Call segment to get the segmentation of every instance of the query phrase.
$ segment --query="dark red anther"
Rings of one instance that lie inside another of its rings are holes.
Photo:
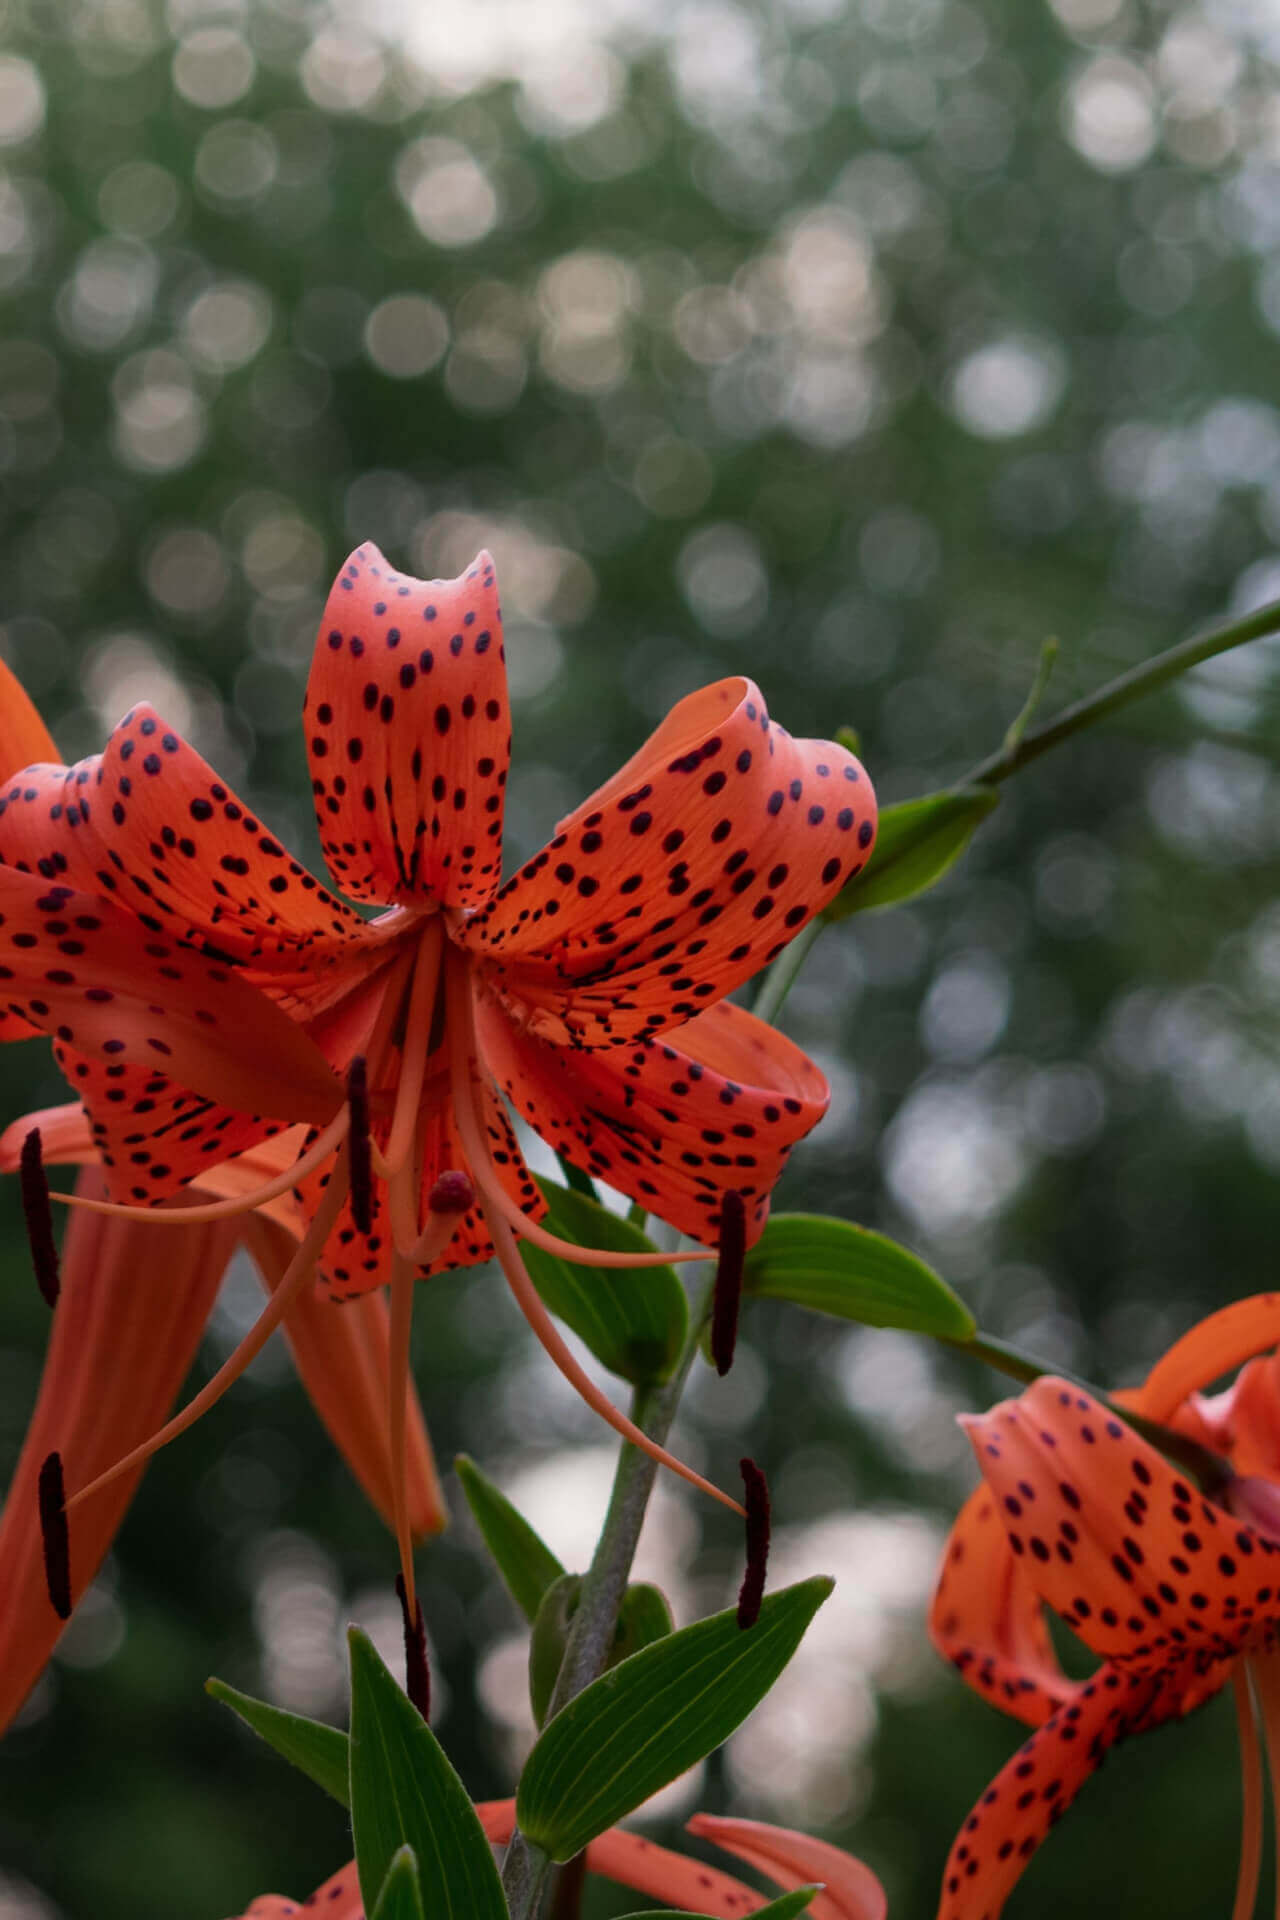
[[[373,1230],[374,1199],[366,1061],[363,1055],[355,1055],[350,1064],[347,1077],[347,1097],[350,1119],[348,1139],[351,1214],[358,1232],[367,1237]]]
[[[425,1721],[429,1721],[430,1701],[430,1679],[425,1628],[420,1600],[415,1600],[415,1615],[411,1621],[404,1578],[402,1573],[396,1576],[396,1590],[401,1606],[404,1636],[407,1696]]]
[[[69,1535],[66,1513],[63,1470],[60,1452],[53,1451],[45,1459],[38,1475],[38,1503],[46,1581],[50,1602],[61,1620],[69,1619],[72,1609]]]
[[[465,1170],[450,1169],[441,1173],[431,1189],[428,1198],[428,1209],[435,1214],[464,1213],[471,1210],[476,1204],[475,1188],[469,1175]]]
[[[738,1599],[737,1622],[740,1629],[745,1630],[753,1626],[758,1619],[763,1601],[770,1541],[770,1500],[765,1474],[749,1456],[740,1459],[740,1470],[744,1484],[746,1515],[746,1568]]]
[[[47,1305],[51,1308],[56,1304],[60,1289],[59,1257],[55,1240],[49,1190],[42,1157],[42,1143],[39,1128],[33,1128],[25,1135],[20,1156],[20,1190],[26,1228],[37,1283]]]
[[[713,1299],[710,1339],[711,1354],[718,1373],[723,1376],[730,1370],[735,1352],[743,1284],[746,1235],[746,1214],[742,1195],[735,1190],[728,1190],[722,1196],[720,1222],[720,1243]]]

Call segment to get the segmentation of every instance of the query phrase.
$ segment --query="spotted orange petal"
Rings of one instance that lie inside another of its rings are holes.
[[[871,785],[856,759],[835,743],[794,739],[769,719],[762,696],[751,681],[735,677],[682,699],[640,752],[564,822],[548,846],[521,869],[460,936],[491,960],[496,982],[543,1036],[598,1048],[676,1025],[703,1010],[766,964],[870,857],[878,815]]]
[[[932,1641],[973,1689],[997,1707],[1032,1725],[1040,1724],[1078,1692],[1078,1686],[1066,1678],[1054,1653],[1044,1614],[1043,1601],[1024,1559],[1013,1552],[992,1492],[984,1483],[966,1500],[951,1531],[927,1622]]]
[[[58,760],[57,749],[34,705],[11,669],[0,658],[0,785],[12,774],[33,762]],[[0,1043],[32,1037],[38,1030],[20,1016],[0,1012]]]
[[[504,795],[510,752],[510,727],[500,605],[491,557],[483,551],[457,580],[427,582],[396,574],[376,547],[366,543],[348,557],[329,596],[317,640],[304,709],[314,796],[323,850],[336,886],[350,897],[376,902],[474,907],[489,898],[500,876]]]
[[[341,1099],[341,1088],[317,1048],[286,1014],[223,967],[159,937],[140,938],[136,920],[104,899],[0,866],[0,991],[10,1008],[75,1049],[125,1063],[157,1067],[236,1112],[327,1122]]]
[[[721,1195],[731,1187],[746,1201],[749,1239],[757,1239],[767,1217],[769,1197],[792,1148],[823,1117],[830,1096],[825,1079],[811,1060],[783,1036],[736,1005],[724,1002],[691,1020],[669,1039],[641,1038],[625,1048],[596,1052],[559,1047],[517,1029],[504,1007],[483,994],[477,996],[478,1031],[485,1060],[516,1108],[552,1147],[585,1170],[617,1188],[683,1231],[710,1243],[718,1238]]]
[[[372,1505],[394,1528],[394,1504],[388,1414],[390,1391],[390,1328],[386,1297],[372,1293],[339,1309],[305,1288],[284,1320],[284,1332],[300,1376],[319,1415]],[[406,1428],[406,1476],[411,1530],[419,1541],[443,1529],[448,1518],[416,1389],[409,1383]],[[272,1220],[249,1215],[240,1223],[245,1241],[268,1290],[275,1290],[297,1250],[297,1238]]]
[[[277,982],[281,994],[295,980],[309,1003],[319,998],[325,980],[349,962],[351,946],[378,942],[378,937],[356,913],[315,881],[180,734],[145,703],[134,707],[113,730],[103,751],[70,767],[31,765],[9,783],[0,799],[0,863],[113,898],[155,932],[198,945],[238,965],[257,968]]]
[[[1079,1699],[1061,1708],[1019,1748],[978,1802],[963,1826],[947,1862],[937,1920],[996,1920],[1030,1859],[1086,1781],[1118,1741],[1149,1726],[1178,1707],[1168,1699],[1169,1684],[1160,1674],[1132,1674],[1107,1665],[1082,1688]]]
[[[878,1878],[864,1863],[832,1844],[800,1832],[757,1821],[698,1814],[687,1823],[687,1830],[738,1856],[768,1875],[785,1890],[820,1881],[824,1888],[807,1910],[814,1920],[885,1920],[888,1899]]]
[[[61,1290],[39,1392],[0,1524],[0,1727],[12,1719],[48,1659],[62,1626],[47,1597],[35,1490],[41,1463],[52,1449],[61,1450],[68,1490],[85,1484],[154,1432],[165,1418],[195,1355],[235,1240],[236,1224],[224,1222],[173,1229],[163,1260],[157,1260],[153,1230],[133,1221],[76,1211],[69,1223],[61,1261]],[[70,1532],[72,1595],[77,1601],[94,1577],[115,1535],[143,1470],[140,1464],[75,1511]],[[104,1190],[101,1174],[87,1167],[77,1179],[78,1191],[100,1197]]]
[[[1280,1545],[1202,1498],[1159,1453],[1084,1392],[1047,1375],[983,1417],[964,1420],[982,1472],[1000,1507],[1002,1523],[1041,1595],[1094,1651],[1105,1657],[1164,1665],[1187,1649],[1219,1661],[1244,1647],[1279,1615]]]

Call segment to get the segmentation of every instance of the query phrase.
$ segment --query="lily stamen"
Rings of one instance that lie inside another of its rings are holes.
[[[710,1338],[711,1354],[718,1373],[723,1377],[731,1368],[735,1352],[743,1286],[746,1243],[746,1216],[741,1194],[730,1188],[722,1195],[720,1243],[713,1299]]]
[[[72,1610],[69,1531],[67,1524],[62,1460],[59,1452],[53,1451],[43,1460],[38,1479],[38,1503],[46,1583],[51,1604],[61,1620],[68,1619]]]
[[[32,1127],[23,1140],[20,1164],[20,1191],[25,1224],[36,1280],[43,1298],[50,1309],[56,1305],[60,1290],[59,1259],[53,1228],[49,1189],[43,1162],[40,1130]]]
[[[201,1418],[215,1404],[256,1357],[311,1278],[327,1239],[347,1197],[349,1185],[345,1147],[326,1185],[312,1222],[285,1274],[250,1331],[202,1390],[153,1436],[65,1500],[67,1513],[138,1463],[150,1457]],[[164,1213],[147,1217],[166,1218]]]

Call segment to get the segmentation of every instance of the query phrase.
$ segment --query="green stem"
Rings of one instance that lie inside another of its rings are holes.
[[[655,1460],[625,1442],[619,1456],[608,1511],[590,1568],[586,1576],[546,1718],[546,1722],[603,1673],[614,1641],[618,1618],[657,1469]],[[636,1390],[630,1416],[646,1435],[665,1444],[710,1311],[714,1274],[691,1289],[689,1332],[679,1362],[670,1379],[660,1387]],[[547,1855],[527,1841],[517,1827],[507,1851],[502,1879],[512,1920],[537,1920],[552,1864]]]
[[[1191,637],[1125,673],[1063,711],[1054,721],[1003,745],[969,772],[964,784],[992,784],[1005,779],[1065,739],[1172,680],[1201,662],[1280,629],[1280,602],[1271,603],[1243,619],[1200,636]]]
[[[770,1024],[774,1024],[788,994],[826,922],[819,916],[809,921],[766,971],[751,1008],[756,1017]]]

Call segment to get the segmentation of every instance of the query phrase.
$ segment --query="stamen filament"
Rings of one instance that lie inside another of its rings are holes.
[[[152,1436],[66,1500],[67,1512],[167,1444],[201,1418],[217,1402],[263,1348],[313,1274],[317,1260],[346,1200],[349,1184],[345,1149],[340,1153],[309,1228],[280,1283],[271,1296],[253,1328],[200,1392],[176,1415]],[[149,1213],[147,1217],[166,1218],[173,1216]]]
[[[142,1219],[162,1225],[190,1225],[239,1215],[253,1210],[293,1188],[323,1164],[346,1140],[350,1123],[349,1111],[346,1104],[313,1143],[290,1167],[253,1190],[240,1196],[187,1207],[139,1207],[91,1198],[83,1195],[52,1192],[49,1197],[74,1208],[114,1217]]]
[[[405,1459],[407,1399],[411,1352],[410,1340],[416,1278],[413,1270],[399,1253],[393,1259],[391,1284],[391,1335],[389,1369],[389,1414],[390,1460],[395,1529],[401,1564],[407,1624],[418,1614]]]
[[[352,1059],[347,1073],[348,1149],[351,1216],[357,1231],[367,1237],[372,1233],[375,1207],[371,1150],[367,1064],[363,1055],[357,1054]]]
[[[1240,1864],[1231,1920],[1253,1920],[1258,1889],[1263,1839],[1262,1763],[1255,1711],[1246,1666],[1237,1662],[1231,1674],[1238,1726],[1242,1783],[1242,1824]]]
[[[545,1352],[586,1403],[627,1442],[745,1518],[745,1507],[643,1433],[586,1374],[565,1344],[526,1270],[502,1201],[506,1198],[487,1151],[477,1110],[473,1077],[474,1029],[465,955],[451,953],[449,958],[457,976],[450,983],[446,1024],[455,1121],[497,1256],[519,1307]],[[580,1263],[595,1263],[596,1252],[563,1242],[569,1257]]]

